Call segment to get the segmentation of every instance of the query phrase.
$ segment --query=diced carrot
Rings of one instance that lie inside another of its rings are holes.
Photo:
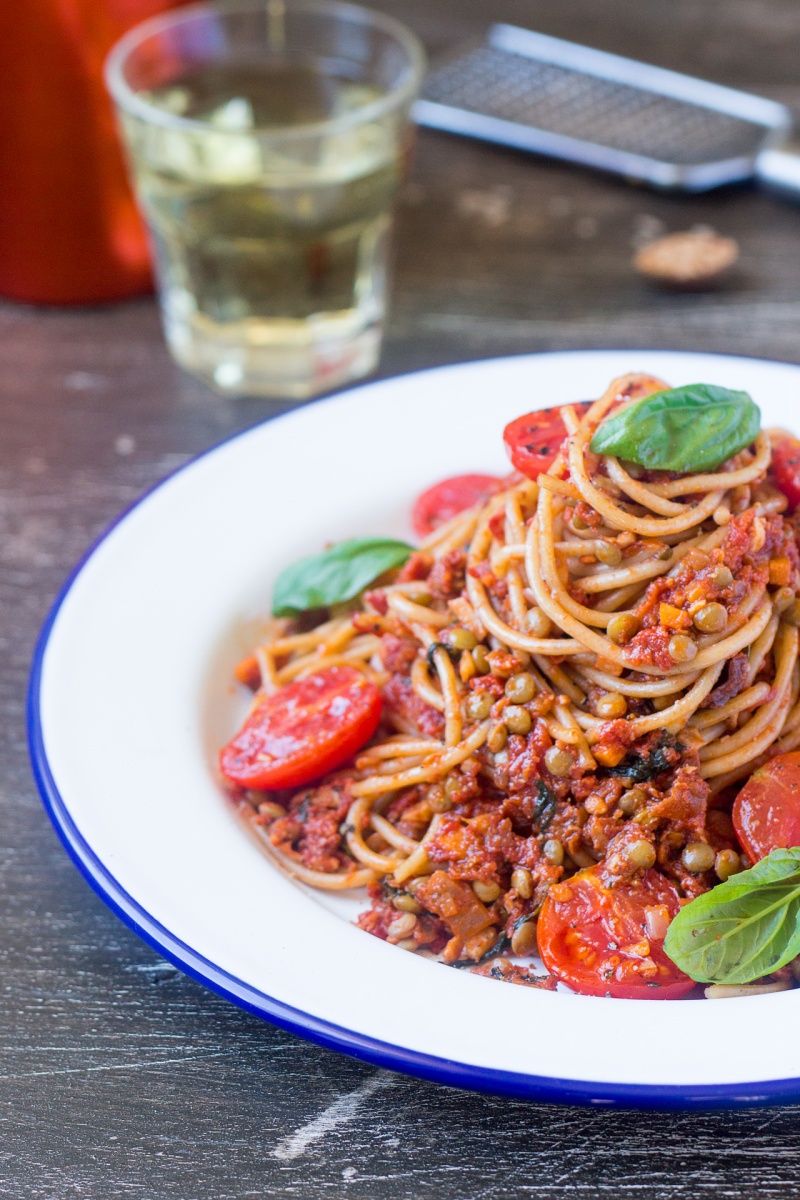
[[[769,565],[769,584],[782,587],[790,585],[792,573],[792,565],[788,556],[779,556],[770,560]]]
[[[602,765],[609,768],[616,767],[622,760],[626,753],[626,747],[613,744],[608,746],[596,746],[592,747],[592,753],[595,759]]]
[[[244,685],[255,691],[259,686],[261,682],[261,675],[259,665],[255,656],[249,656],[239,662],[234,669],[235,678]]]
[[[682,630],[691,627],[692,621],[689,613],[670,604],[662,602],[659,606],[659,621],[661,625],[669,629]]]
[[[707,599],[706,587],[703,582],[698,582],[690,587],[686,593],[687,599],[690,603],[705,603]]]

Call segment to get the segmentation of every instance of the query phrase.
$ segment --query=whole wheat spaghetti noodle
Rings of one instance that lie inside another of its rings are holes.
[[[786,499],[772,484],[768,431],[715,470],[682,475],[650,471],[589,449],[602,420],[668,385],[645,375],[615,379],[598,401],[560,410],[567,437],[537,480],[513,474],[489,497],[437,527],[404,566],[311,629],[284,622],[238,671],[261,697],[316,672],[346,663],[381,689],[383,713],[378,732],[345,769],[295,793],[241,793],[241,803],[283,868],[314,888],[370,887],[371,908],[358,919],[363,928],[393,943],[452,962],[478,963],[502,952],[525,957],[535,948],[535,918],[546,895],[580,870],[602,864],[612,880],[628,881],[653,868],[685,899],[695,897],[735,871],[741,851],[730,822],[730,790],[773,754],[800,747],[800,674],[797,627],[800,562]],[[503,956],[493,973],[520,982],[538,982]]]

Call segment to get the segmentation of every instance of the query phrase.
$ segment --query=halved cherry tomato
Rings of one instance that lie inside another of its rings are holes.
[[[352,666],[331,667],[293,681],[262,700],[246,720],[242,728],[220,753],[220,768],[226,777],[244,787],[269,790],[297,787],[310,783],[347,762],[374,734],[381,716],[381,695],[378,688]]]
[[[741,844],[752,861],[757,861],[777,848],[788,848],[800,846],[800,751],[793,751],[773,758],[751,776],[734,801],[732,816],[735,830]]]
[[[641,877],[606,887],[599,866],[584,870],[562,883],[554,885],[543,904],[538,924],[539,951],[547,970],[580,994],[624,998],[675,999],[686,995],[696,984],[663,953],[663,937],[648,934],[648,909],[652,910],[651,924],[664,926],[681,908],[677,890],[661,873],[651,869]]]
[[[515,468],[530,479],[536,479],[540,473],[547,470],[555,458],[567,434],[558,408],[548,408],[526,414],[514,420],[505,427],[503,438],[507,452]],[[586,401],[572,405],[579,414],[586,413],[592,402]]]
[[[412,525],[415,532],[421,538],[426,536],[439,526],[466,509],[483,502],[501,488],[505,481],[499,477],[480,474],[466,474],[443,480],[422,493],[415,502],[412,511]]]
[[[800,441],[788,432],[781,430],[771,430],[772,450],[772,472],[778,487],[788,499],[790,509],[793,511],[800,506]]]

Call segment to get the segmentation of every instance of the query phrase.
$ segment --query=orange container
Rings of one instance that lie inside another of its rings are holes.
[[[0,223],[0,296],[44,304],[82,304],[120,299],[149,291],[152,286],[148,241],[130,187],[110,101],[103,82],[102,67],[109,48],[125,32],[139,22],[177,4],[168,0],[24,0],[23,4],[0,3]]]

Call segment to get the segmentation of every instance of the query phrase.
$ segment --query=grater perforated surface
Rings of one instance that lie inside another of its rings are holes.
[[[494,117],[663,162],[687,166],[755,155],[764,141],[765,126],[695,104],[483,44],[433,70],[425,83],[424,98],[441,104]]]

